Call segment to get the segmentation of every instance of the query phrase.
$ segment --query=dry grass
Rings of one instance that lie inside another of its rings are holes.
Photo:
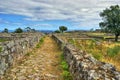
[[[69,42],[75,45],[80,49],[92,54],[95,58],[101,61],[110,63],[116,66],[119,71],[120,69],[120,43],[111,42],[99,40],[100,41],[92,40],[77,40],[72,39],[68,40]],[[109,54],[111,55],[108,55]]]

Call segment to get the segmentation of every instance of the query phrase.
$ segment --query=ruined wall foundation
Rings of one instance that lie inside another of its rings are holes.
[[[22,58],[29,50],[30,52],[30,49],[34,48],[37,43],[39,42],[40,38],[42,38],[43,34],[39,33],[35,33],[31,35],[27,35],[21,38],[22,37],[14,37],[14,40],[12,36],[12,40],[11,38],[10,41],[2,42],[0,44],[0,75],[3,75],[6,71],[9,67],[10,69],[11,64],[12,66],[13,64],[14,63],[18,60]],[[2,37],[6,38],[5,37],[4,34]],[[9,34],[9,39],[11,37]]]
[[[116,68],[112,65],[108,63],[101,62],[97,60],[91,55],[85,52],[86,51],[79,50],[74,46],[68,43],[63,43],[65,42],[61,40],[57,35],[53,35],[53,37],[60,46],[60,47],[63,51],[64,57],[67,62],[69,66],[69,70],[72,75],[74,80],[120,80],[120,72],[116,70]]]

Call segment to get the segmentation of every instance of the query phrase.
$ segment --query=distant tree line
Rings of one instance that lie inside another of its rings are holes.
[[[27,32],[37,32],[37,30],[33,29],[29,28],[31,27],[25,27],[27,28],[23,29],[19,27],[20,28],[15,29],[14,33],[18,33]],[[1,32],[4,33],[8,33],[10,31],[6,28],[3,28],[5,29]]]

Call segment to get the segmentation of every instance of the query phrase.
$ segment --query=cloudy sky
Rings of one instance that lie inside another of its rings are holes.
[[[99,28],[99,23],[101,20],[100,16],[99,18],[99,13],[106,8],[112,5],[116,5],[116,4],[120,5],[120,0],[0,0],[0,30],[2,30],[5,28],[9,28],[7,29],[13,30],[19,27],[23,28],[28,27],[29,27],[41,30],[54,30],[58,29],[58,27],[62,25],[67,26],[69,30],[81,29],[84,30],[88,30],[92,28],[97,29],[95,28]]]

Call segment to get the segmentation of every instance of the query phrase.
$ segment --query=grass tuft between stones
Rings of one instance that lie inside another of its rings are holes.
[[[44,42],[44,38],[42,38],[38,41],[40,42],[36,45],[36,48],[40,48],[42,43]]]
[[[71,74],[70,74],[68,65],[64,58],[64,56],[65,55],[61,54],[61,66],[63,70],[62,75],[63,79],[66,80],[73,80]]]

